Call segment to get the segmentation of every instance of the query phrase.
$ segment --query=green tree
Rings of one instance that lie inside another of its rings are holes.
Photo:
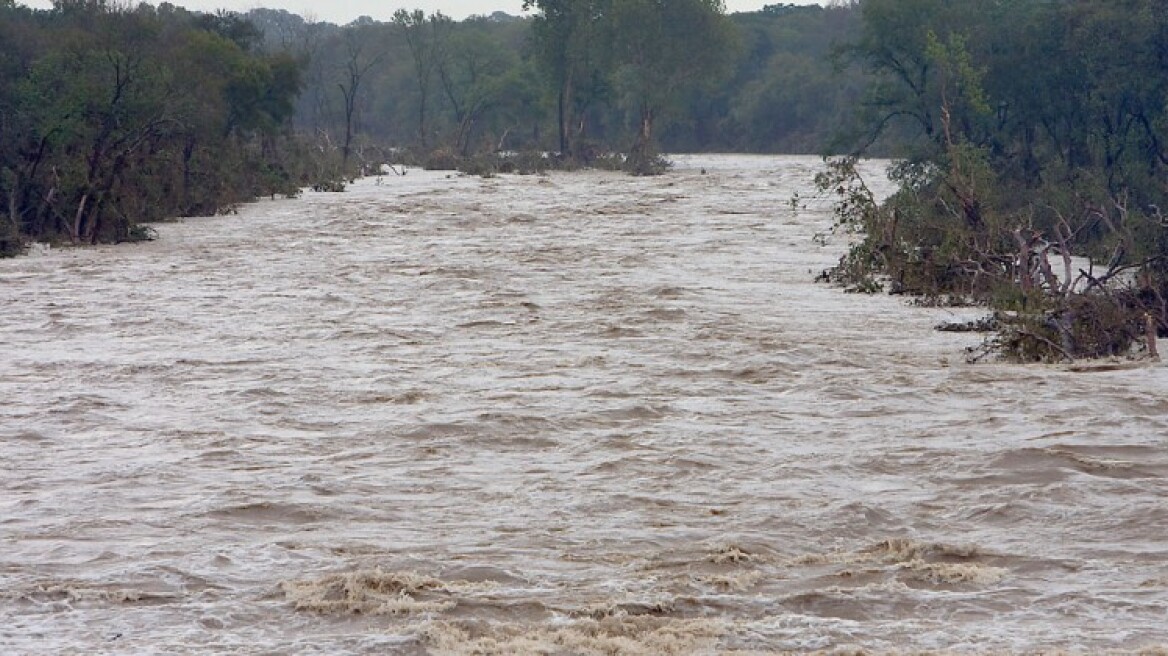
[[[47,12],[0,5],[0,204],[7,220],[3,225],[17,238],[64,238],[76,243],[124,240],[145,234],[136,228],[142,222],[175,215],[208,212],[277,188],[287,191],[290,176],[281,173],[280,151],[299,85],[299,63],[285,56],[253,53],[251,33],[235,16],[222,13],[210,18],[169,7],[138,6],[132,10],[93,0],[64,0]]]
[[[612,39],[611,60],[623,106],[636,117],[637,128],[635,141],[629,154],[630,169],[636,172],[647,172],[650,168],[654,145],[654,127],[659,115],[679,101],[685,91],[711,82],[729,71],[736,42],[734,28],[726,18],[724,3],[719,0],[675,0],[665,3],[654,0],[624,0],[613,4],[608,23]]]
[[[868,64],[873,80],[867,109],[874,136],[907,116],[917,131],[900,152],[905,158],[897,171],[900,188],[881,208],[854,202],[842,207],[842,220],[862,226],[867,236],[837,270],[845,277],[880,275],[902,291],[979,300],[1011,313],[1010,327],[997,344],[1022,359],[1049,359],[1120,354],[1144,331],[1168,328],[1168,225],[1159,209],[1168,203],[1165,148],[1168,85],[1162,73],[1168,63],[1168,16],[1158,0],[1022,2],[915,0],[866,0],[863,4],[864,31],[851,51]],[[848,190],[845,165],[824,181]],[[1091,258],[1093,265],[1076,267],[1075,256]]]
[[[518,64],[518,56],[494,39],[482,25],[468,21],[455,30],[449,43],[448,55],[438,63],[438,74],[456,125],[454,144],[455,150],[464,156],[469,155],[475,127],[491,109],[504,102],[506,93],[515,91],[514,81],[510,74]]]
[[[583,124],[578,121],[578,115],[603,91],[605,74],[600,63],[605,45],[602,37],[606,28],[604,22],[613,0],[524,0],[524,10],[535,9],[537,13],[532,24],[533,49],[538,60],[553,84],[555,91],[560,155],[569,159],[576,157],[576,141],[583,131]]]

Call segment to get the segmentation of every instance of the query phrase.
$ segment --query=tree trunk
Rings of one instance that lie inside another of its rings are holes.
[[[427,105],[427,92],[422,89],[419,102],[419,141],[423,151],[427,151],[426,117]]]
[[[186,214],[191,212],[191,203],[192,175],[191,164],[196,146],[196,139],[192,137],[188,139],[183,148],[182,159],[183,170],[182,175],[182,213]]]
[[[21,227],[18,197],[21,188],[19,174],[13,171],[11,175],[11,187],[7,190],[8,204],[8,214],[15,235],[21,234]]]
[[[32,227],[29,233],[31,235],[40,236],[44,234],[49,230],[46,227],[47,219],[53,218],[54,223],[53,230],[59,233],[59,214],[55,213],[52,206],[55,200],[57,192],[57,183],[59,179],[56,175],[54,168],[54,184],[43,197],[41,204],[34,214]]]
[[[652,134],[654,115],[653,108],[643,104],[641,108],[640,126],[636,140],[626,163],[626,168],[635,175],[651,175],[658,172],[654,170],[653,162],[654,156],[652,145]]]
[[[82,236],[85,242],[92,245],[97,243],[100,231],[103,223],[102,216],[107,195],[104,190],[95,195],[89,211],[90,219],[87,223],[84,234]]]
[[[471,135],[475,119],[473,113],[469,113],[461,119],[459,123],[459,129],[457,139],[457,147],[461,156],[465,157],[469,155],[471,139]]]
[[[647,149],[652,139],[652,130],[654,117],[652,108],[643,105],[641,112],[641,124],[639,138],[642,145]]]
[[[569,159],[574,156],[571,136],[572,128],[573,82],[572,75],[570,71],[565,77],[559,96],[559,117],[560,154],[562,158]]]
[[[90,194],[87,190],[82,196],[77,208],[71,230],[70,236],[72,243],[77,244],[81,243],[82,229],[84,226],[84,220],[85,212]]]

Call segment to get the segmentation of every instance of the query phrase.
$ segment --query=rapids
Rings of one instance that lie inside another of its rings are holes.
[[[81,249],[53,248],[0,265],[0,654],[237,654],[705,654],[827,651],[998,653],[1136,651],[1168,644],[1168,372],[1164,367],[1079,373],[1053,367],[963,363],[963,349],[980,338],[932,331],[955,311],[912,307],[896,297],[852,295],[811,280],[846,249],[846,237],[832,234],[827,202],[811,197],[815,158],[684,156],[668,176],[641,179],[601,172],[479,178],[419,171],[358,181],[348,192],[254,203],[234,215],[163,224],[154,243]]]

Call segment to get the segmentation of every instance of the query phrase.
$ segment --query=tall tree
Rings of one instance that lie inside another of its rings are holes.
[[[393,22],[400,27],[407,43],[413,64],[418,94],[418,138],[420,146],[425,149],[428,145],[427,115],[433,81],[447,56],[448,41],[453,21],[439,11],[427,16],[423,10],[408,11],[400,8],[393,16]]]
[[[454,141],[455,149],[462,155],[468,155],[476,125],[491,108],[504,101],[504,94],[515,90],[508,75],[518,64],[516,54],[494,39],[482,23],[468,21],[458,27],[451,39],[448,55],[439,62],[438,73],[456,125]]]
[[[737,34],[725,15],[725,4],[720,0],[622,0],[613,4],[607,25],[611,35],[611,67],[614,71],[623,106],[636,117],[636,138],[629,154],[630,166],[634,172],[647,172],[652,156],[655,124],[661,113],[680,100],[685,91],[711,83],[730,69]]]
[[[602,87],[595,82],[604,76],[599,59],[606,45],[602,40],[605,18],[614,0],[524,0],[524,10],[536,9],[538,13],[533,21],[532,32],[534,50],[539,61],[555,85],[560,155],[567,158],[576,157],[575,140],[584,127],[577,122],[578,106],[590,102],[590,97],[578,98],[580,89],[590,87],[594,91]]]
[[[345,58],[343,63],[344,71],[341,80],[338,85],[343,101],[344,139],[342,143],[342,171],[348,168],[356,124],[359,96],[363,82],[370,70],[381,62],[384,53],[368,47],[370,31],[363,26],[355,26],[344,32]]]

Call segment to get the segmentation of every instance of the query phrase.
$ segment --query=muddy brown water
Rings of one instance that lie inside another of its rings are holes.
[[[1168,379],[1165,367],[1079,373],[1056,368],[963,363],[962,350],[978,338],[932,331],[954,311],[910,307],[898,298],[846,294],[811,280],[846,248],[823,202],[810,198],[816,158],[679,157],[673,174],[645,180],[598,172],[484,179],[418,171],[359,182],[343,193],[255,203],[236,215],[159,225],[155,243],[89,249],[52,249],[0,264],[0,653],[467,654],[701,654],[827,651],[988,653],[1136,651],[1168,644]]]

